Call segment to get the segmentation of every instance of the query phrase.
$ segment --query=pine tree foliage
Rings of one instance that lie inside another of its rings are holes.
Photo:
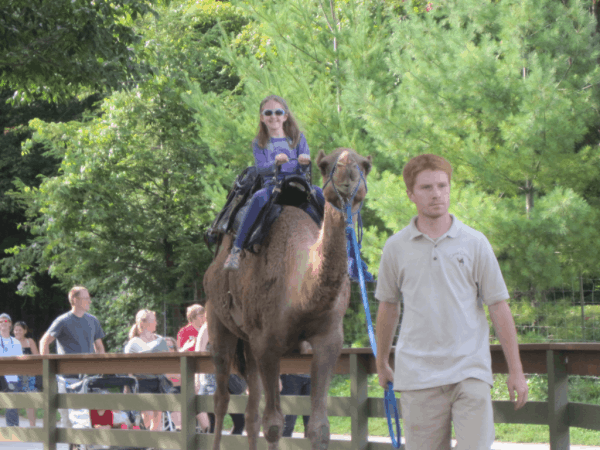
[[[598,39],[595,30],[596,22],[581,2],[504,1],[498,2],[444,1],[425,14],[412,15],[393,24],[389,45],[396,49],[387,60],[387,66],[399,78],[392,94],[382,98],[373,83],[357,81],[354,103],[365,105],[366,128],[383,152],[396,156],[396,174],[408,158],[420,153],[437,153],[447,157],[455,166],[454,190],[466,184],[462,199],[484,192],[498,213],[483,216],[471,208],[461,208],[461,218],[476,226],[490,237],[504,263],[507,278],[514,286],[547,286],[559,280],[567,260],[563,258],[564,236],[575,236],[583,231],[595,243],[595,212],[583,213],[585,202],[582,197],[591,184],[597,183],[599,152],[597,146],[584,145],[586,136],[598,122]],[[548,213],[555,210],[578,219],[561,223],[568,232],[550,229],[555,226]],[[400,205],[391,210],[377,197],[370,205],[383,214],[398,217]],[[580,270],[596,270],[597,264],[580,255]],[[525,199],[528,194],[530,203],[527,212]]]

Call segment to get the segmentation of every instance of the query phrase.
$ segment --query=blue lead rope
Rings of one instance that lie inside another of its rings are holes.
[[[363,271],[363,264],[360,255],[360,251],[353,226],[351,206],[349,204],[346,209],[346,234],[351,236],[351,240],[354,251],[355,260],[357,268],[362,300],[367,321],[369,339],[375,357],[377,357],[377,348],[368,301],[365,284],[365,279]],[[384,396],[384,401],[389,431],[392,442],[393,448],[400,448],[401,432],[397,405],[392,383],[388,381],[388,387],[385,391]],[[392,414],[394,415],[396,427],[396,434],[394,431]]]

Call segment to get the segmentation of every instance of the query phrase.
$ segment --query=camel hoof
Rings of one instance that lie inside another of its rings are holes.
[[[279,426],[275,425],[272,425],[269,429],[265,437],[268,442],[273,442],[278,440],[279,438]]]
[[[318,440],[319,450],[327,450],[329,445],[330,437],[330,432],[329,427],[328,427],[324,425],[320,428],[320,435]]]

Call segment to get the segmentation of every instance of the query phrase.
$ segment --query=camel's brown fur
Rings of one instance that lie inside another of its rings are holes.
[[[238,339],[245,342],[246,376],[249,388],[249,398],[245,416],[250,450],[256,450],[260,425],[258,408],[262,381],[265,392],[266,403],[262,422],[264,434],[271,450],[277,449],[285,421],[280,408],[279,389],[280,357],[298,349],[300,342],[307,340],[313,348],[311,410],[308,434],[313,450],[327,449],[329,441],[329,422],[327,418],[326,399],[332,372],[343,344],[343,317],[348,306],[350,291],[347,264],[344,216],[330,205],[340,206],[339,199],[330,182],[324,191],[326,201],[324,222],[321,230],[305,212],[293,207],[285,207],[269,233],[258,255],[245,253],[238,272],[224,272],[223,265],[232,244],[231,236],[225,237],[220,251],[204,275],[204,288],[207,295],[206,307],[211,350],[216,369],[217,387],[215,398],[216,429],[213,450],[219,450],[221,431],[229,400],[227,383]],[[339,158],[333,181],[339,192],[346,198],[360,181],[358,166],[366,176],[371,167],[371,157],[365,158],[348,149],[338,149],[327,156],[321,151],[316,159],[324,180],[328,178],[335,161]],[[366,195],[366,186],[362,183],[353,202],[355,209]]]

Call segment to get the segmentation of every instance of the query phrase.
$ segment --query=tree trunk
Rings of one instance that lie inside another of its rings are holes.
[[[534,206],[533,186],[530,180],[528,178],[525,182],[526,207],[526,212],[528,220],[530,217],[531,212]]]
[[[583,281],[583,277],[581,273],[580,272],[579,279],[580,294],[581,316],[581,317],[582,340],[585,341],[585,304],[584,300]]]

